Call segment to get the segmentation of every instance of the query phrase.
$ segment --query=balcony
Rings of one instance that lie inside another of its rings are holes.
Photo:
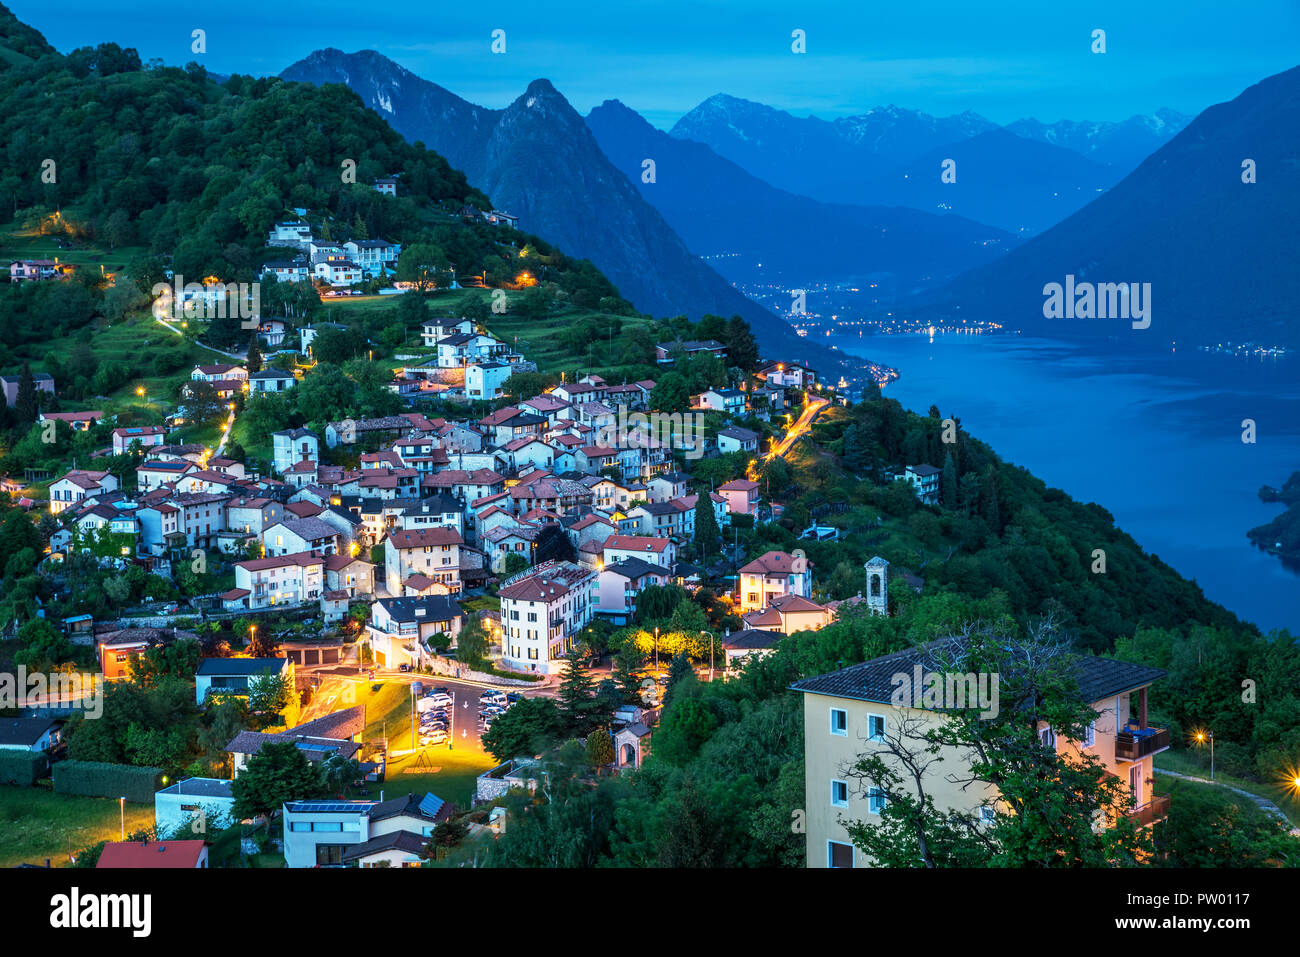
[[[1116,735],[1115,746],[1115,756],[1117,761],[1126,762],[1135,762],[1171,747],[1168,729],[1156,728],[1145,728],[1122,731]]]
[[[1145,827],[1165,818],[1168,814],[1170,803],[1170,797],[1166,795],[1153,797],[1151,801],[1129,812],[1127,816],[1137,827]]]

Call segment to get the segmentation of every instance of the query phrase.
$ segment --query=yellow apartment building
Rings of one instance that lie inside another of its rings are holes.
[[[791,687],[804,694],[806,790],[805,820],[808,867],[869,867],[871,862],[853,845],[843,822],[878,820],[885,801],[879,791],[846,774],[863,754],[877,751],[872,743],[898,731],[903,722],[915,721],[913,731],[942,721],[942,711],[893,705],[897,674],[918,678],[935,661],[929,646],[921,646],[797,682]],[[1153,795],[1153,756],[1169,747],[1169,731],[1148,726],[1147,693],[1150,685],[1166,673],[1158,669],[1081,654],[1073,659],[1079,690],[1099,715],[1082,741],[1068,740],[1041,723],[1039,737],[1059,752],[1092,753],[1114,775],[1129,785],[1136,802],[1130,816],[1144,826],[1166,815],[1169,799]],[[923,785],[938,807],[992,818],[999,797],[992,785],[979,790],[948,781],[959,755],[954,750],[943,762],[930,766]]]

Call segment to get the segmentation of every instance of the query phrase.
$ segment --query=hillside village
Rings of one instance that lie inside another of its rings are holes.
[[[0,566],[0,807],[69,821],[66,832],[15,828],[0,865],[124,868],[650,867],[1113,866],[1294,862],[1298,647],[1240,621],[1127,536],[1101,506],[1076,502],[970,436],[951,412],[912,413],[881,393],[879,369],[852,383],[760,343],[743,317],[641,315],[588,261],[566,258],[432,154],[334,90],[141,65],[136,54],[109,44],[49,70],[134,95],[185,84],[196,115],[226,137],[285,138],[294,160],[274,174],[233,167],[217,189],[188,154],[175,199],[133,211],[166,222],[165,244],[82,183],[74,196],[30,196],[0,241],[11,264],[4,299]],[[1216,730],[1221,763],[1264,800],[1247,806],[1156,775],[1214,769]],[[298,129],[319,113],[358,149],[364,176],[339,183],[327,136]],[[944,784],[897,775],[929,754],[953,763]],[[955,676],[972,697],[938,700],[925,679]],[[1260,681],[1260,709],[1239,701],[1244,677]]]
[[[760,467],[789,452],[835,395],[803,364],[764,360],[690,396],[687,411],[660,414],[656,380],[614,383],[592,373],[509,402],[510,386],[537,367],[469,317],[431,318],[419,330],[427,360],[395,366],[387,389],[414,410],[433,395],[443,409],[491,407],[482,417],[405,412],[274,431],[266,470],[228,456],[223,449],[238,418],[310,379],[317,325],[290,329],[299,348],[284,351],[285,323],[257,322],[258,359],[195,366],[162,426],[116,426],[100,412],[38,412],[36,427],[103,433],[111,444],[48,483],[48,501],[29,503],[55,519],[46,564],[84,553],[104,567],[143,570],[148,582],[180,584],[188,568],[231,587],[141,604],[105,621],[81,613],[53,622],[71,645],[90,649],[106,681],[135,680],[142,662],[208,627],[245,634],[247,645],[195,661],[195,701],[202,710],[232,694],[256,696],[259,681],[279,681],[305,695],[348,669],[372,682],[429,675],[480,684],[479,735],[524,694],[553,695],[578,660],[601,661],[611,632],[640,622],[639,599],[646,590],[705,594],[714,610],[702,643],[675,635],[673,651],[707,661],[709,679],[721,679],[795,632],[814,631],[837,619],[841,602],[816,597],[813,565],[797,550],[742,551],[731,532],[780,519],[783,506],[762,493]],[[157,835],[179,824],[173,795],[205,795],[223,813],[234,800],[231,785],[264,740],[312,742],[317,761],[336,756],[354,762],[357,784],[382,778],[386,749],[363,742],[364,709],[351,706],[271,734],[243,731],[227,747],[231,778],[188,777],[157,793]],[[657,628],[641,686],[608,722],[611,768],[635,768],[648,753],[674,653],[659,654]],[[345,808],[377,842],[373,853],[329,859],[335,864],[420,860],[428,831],[450,813],[451,804],[429,794],[402,831],[376,827],[385,805],[361,799]],[[215,447],[173,441],[201,389],[229,409]],[[707,339],[657,343],[656,364],[664,374],[691,356],[705,355],[725,369],[727,346]],[[414,751],[451,744],[446,704],[424,711]],[[938,471],[923,463],[898,470],[922,502],[936,501]],[[887,580],[878,572],[855,601],[871,613],[887,615]],[[337,802],[286,804],[278,833],[290,832],[295,815],[338,814]],[[296,623],[284,637],[257,643],[257,627],[271,619]],[[59,734],[48,718],[31,718],[47,732],[38,751],[58,749]],[[318,860],[285,838],[284,859],[291,866]],[[833,527],[813,525],[802,534],[814,542],[838,535]],[[459,639],[467,628],[487,640],[465,651]],[[301,235],[311,258],[335,254]],[[129,471],[95,468],[99,460],[133,463]],[[739,473],[723,482],[697,462]],[[335,292],[325,271],[317,271],[321,296]],[[296,281],[310,282],[310,270],[298,262]],[[289,242],[286,223],[268,241]]]

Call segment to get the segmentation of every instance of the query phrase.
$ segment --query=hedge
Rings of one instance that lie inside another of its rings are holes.
[[[24,786],[32,786],[38,780],[46,775],[49,769],[48,758],[44,753],[12,750],[0,750],[0,784]]]
[[[132,766],[108,763],[67,760],[53,764],[53,785],[56,793],[85,796],[117,798],[122,797],[137,803],[152,803],[161,773],[159,768]]]

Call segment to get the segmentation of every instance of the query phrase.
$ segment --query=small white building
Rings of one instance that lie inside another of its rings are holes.
[[[256,395],[288,391],[295,386],[296,380],[292,373],[273,368],[260,371],[249,376],[249,386],[251,394]]]
[[[155,793],[155,830],[160,840],[202,838],[224,829],[234,823],[232,812],[234,803],[233,784],[231,780],[195,777],[179,781]]]
[[[314,264],[314,273],[317,279],[334,286],[350,286],[362,282],[363,276],[360,267],[355,263],[349,260],[328,260]]]
[[[283,475],[299,462],[305,460],[312,462],[319,462],[319,438],[310,430],[303,428],[296,428],[273,433],[273,462],[276,472]]]
[[[512,373],[512,367],[509,363],[492,361],[482,361],[473,363],[466,367],[464,388],[467,398],[479,400],[490,400],[501,398],[504,394],[503,386]]]

